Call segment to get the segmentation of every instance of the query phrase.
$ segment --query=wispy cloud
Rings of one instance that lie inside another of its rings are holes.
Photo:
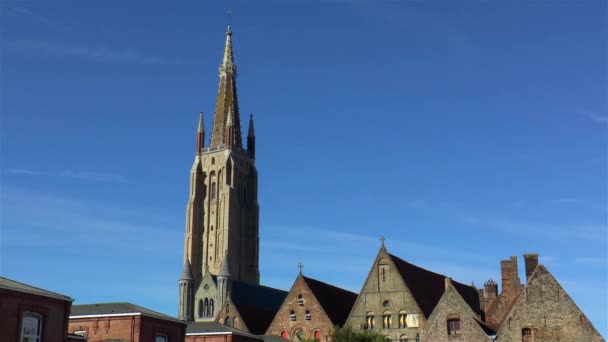
[[[586,223],[562,225],[547,224],[534,222],[521,221],[509,219],[497,218],[489,218],[472,216],[464,217],[465,223],[476,226],[482,227],[485,229],[493,229],[509,233],[524,235],[534,234],[555,239],[574,238],[580,239],[604,241],[606,238],[606,232],[608,229],[608,225],[604,224],[590,223]]]
[[[588,265],[599,266],[604,266],[608,265],[608,256],[603,256],[605,257],[579,257],[575,258],[575,263]]]
[[[154,65],[157,64],[176,64],[180,61],[177,58],[171,59],[137,51],[135,48],[116,48],[107,46],[100,44],[93,45],[85,44],[69,43],[57,41],[25,40],[9,41],[7,46],[31,52],[42,53],[54,56],[83,58],[99,62],[112,63],[137,63]]]
[[[588,201],[573,197],[563,197],[555,200],[554,202],[560,204],[566,204],[579,206],[586,207],[592,209],[604,211],[604,212],[608,211],[608,204],[605,203],[603,204],[594,203],[590,201]]]
[[[580,109],[582,110],[578,110],[579,113],[585,116],[592,121],[604,125],[608,125],[608,115],[603,115],[598,112],[599,111],[586,110]]]
[[[90,181],[103,182],[125,182],[126,180],[123,176],[114,174],[94,172],[80,171],[76,171],[66,170],[54,172],[35,170],[19,168],[14,168],[6,170],[8,173],[16,175],[31,176],[59,177],[63,178],[67,178]]]

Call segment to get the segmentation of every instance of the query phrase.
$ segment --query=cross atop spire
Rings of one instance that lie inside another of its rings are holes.
[[[300,262],[298,263],[299,273],[300,274],[304,273],[303,272],[304,265]]]
[[[384,243],[386,239],[385,238],[382,234],[380,237],[381,245],[384,246]]]

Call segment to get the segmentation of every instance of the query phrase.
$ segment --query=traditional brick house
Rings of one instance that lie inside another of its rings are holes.
[[[357,298],[357,294],[311,278],[306,277],[299,273],[290,291],[265,334],[280,336],[285,339],[297,340],[299,338],[312,338],[322,341],[329,341],[329,336],[334,326],[343,326],[352,307]]]
[[[68,318],[73,300],[69,297],[56,293],[21,283],[4,277],[0,277],[0,329],[2,341],[28,341],[61,342],[67,341],[68,329]]]
[[[463,341],[490,342],[495,335],[495,331],[485,325],[482,321],[479,312],[470,307],[468,303],[463,298],[457,289],[454,287],[450,278],[445,278],[445,290],[432,313],[428,318],[422,331],[420,341],[425,342],[437,342],[452,341],[456,340]]]
[[[392,340],[414,342],[420,338],[421,329],[444,293],[446,277],[411,264],[393,255],[388,253],[383,243],[347,321],[348,325],[357,330],[374,330],[382,333]],[[452,285],[467,303],[476,313],[480,313],[479,295],[476,288],[453,281]]]
[[[188,324],[186,334],[185,342],[260,342],[264,341],[264,337],[257,336],[234,328],[228,327],[222,324],[215,322],[193,322]]]
[[[536,258],[536,262],[526,263],[527,282],[521,294],[515,301],[497,333],[497,341],[502,342],[520,341],[527,342],[548,342],[557,341],[580,342],[606,342],[600,334],[544,265],[538,263]]]
[[[183,321],[130,303],[102,303],[96,304],[73,305],[69,321],[69,332],[87,337],[90,342],[110,340],[137,342],[183,342],[186,334],[186,325]]]

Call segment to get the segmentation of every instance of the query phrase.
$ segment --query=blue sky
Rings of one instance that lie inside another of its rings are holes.
[[[607,176],[608,134],[606,1],[581,1],[348,1],[198,2],[5,1],[1,2],[1,188],[0,273],[4,276],[70,295],[78,302],[128,301],[174,315],[177,308],[177,278],[181,270],[185,209],[198,113],[204,111],[210,128],[227,19],[225,12],[231,7],[241,112],[255,114],[261,214],[261,282],[288,290],[296,275],[298,261],[303,261],[305,274],[358,292],[379,247],[379,235],[385,235],[389,251],[409,261],[467,283],[481,284],[489,278],[500,279],[499,260],[517,254],[523,279],[522,253],[535,252],[605,337],[608,333]]]

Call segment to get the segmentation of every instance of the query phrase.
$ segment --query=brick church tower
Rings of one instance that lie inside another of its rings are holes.
[[[204,277],[208,275],[215,281],[225,258],[232,279],[253,284],[259,284],[259,207],[257,199],[257,171],[255,165],[255,135],[252,115],[250,115],[246,151],[242,144],[240,113],[236,85],[237,69],[233,59],[232,32],[228,26],[222,63],[219,68],[219,88],[215,108],[210,143],[206,147],[204,120],[201,112],[197,131],[194,163],[191,169],[189,198],[187,206],[184,248],[184,269],[179,281],[179,302],[178,317],[187,321],[194,321],[195,301],[203,295],[211,298],[211,305],[206,304],[204,312],[210,315],[195,315],[199,317],[214,316],[213,294],[203,294],[202,283]],[[216,303],[223,303],[225,298],[216,298]]]

